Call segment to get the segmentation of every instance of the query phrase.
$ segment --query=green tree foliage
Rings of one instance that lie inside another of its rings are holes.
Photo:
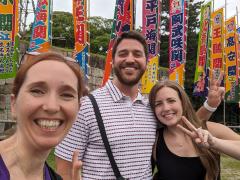
[[[54,46],[62,47],[67,48],[74,48],[74,33],[73,18],[72,14],[68,12],[56,11],[55,12],[54,10],[52,19],[53,23],[52,28],[53,40],[52,42]]]
[[[108,48],[108,43],[109,43],[112,25],[112,19],[108,19],[97,16],[94,16],[89,18],[88,23],[90,34],[90,40],[91,44],[90,48],[90,52],[98,54],[105,55]],[[55,46],[67,48],[74,48],[74,32],[73,17],[71,13],[67,12],[64,12],[57,11],[53,12],[53,23],[52,27],[53,41],[53,45]]]
[[[106,55],[106,51],[108,50],[108,45],[110,38],[111,33],[112,25],[113,20],[100,17],[101,16],[94,16],[96,17],[91,17],[89,18],[90,32],[91,51],[93,53],[97,53],[102,55]]]

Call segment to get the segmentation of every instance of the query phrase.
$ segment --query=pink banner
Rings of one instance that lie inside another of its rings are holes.
[[[169,79],[175,81],[180,85],[183,87],[184,85],[184,65],[186,62],[187,37],[187,1],[183,0],[170,0],[170,21],[169,25],[170,29],[169,42]]]
[[[149,55],[148,60],[159,54],[159,48],[160,44],[158,43],[160,38],[160,31],[158,28],[160,24],[161,4],[161,0],[143,0],[143,5],[142,10],[143,8],[142,19],[142,32],[146,39],[148,46]]]
[[[174,71],[177,67],[186,62],[186,42],[187,36],[186,38],[187,26],[187,13],[186,9],[187,5],[187,1],[181,0],[170,0],[170,26],[169,47],[169,71],[170,73]]]

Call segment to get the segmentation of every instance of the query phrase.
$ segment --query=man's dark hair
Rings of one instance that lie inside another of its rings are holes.
[[[118,45],[123,41],[121,40],[127,39],[131,39],[136,40],[141,43],[144,49],[144,52],[147,60],[148,54],[148,47],[145,39],[143,35],[140,33],[136,31],[130,31],[128,32],[124,32],[118,37],[117,38],[114,43],[112,50],[112,59],[114,59]]]

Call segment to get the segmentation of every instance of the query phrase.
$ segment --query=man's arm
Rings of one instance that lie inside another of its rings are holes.
[[[56,171],[63,179],[64,180],[71,180],[72,178],[72,162],[68,161],[67,161],[56,156],[55,157],[56,167]]]
[[[218,79],[215,78],[214,73],[211,74],[213,74],[211,79],[210,82],[208,93],[207,101],[206,101],[205,105],[201,106],[196,113],[197,113],[198,118],[203,121],[208,121],[210,118],[215,109],[219,106],[221,102],[224,97],[224,93],[225,93],[224,87],[222,87],[220,86],[223,78],[223,73],[220,73],[220,75]]]

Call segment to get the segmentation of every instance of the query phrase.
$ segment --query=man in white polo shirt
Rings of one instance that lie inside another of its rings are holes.
[[[102,116],[110,146],[117,165],[122,176],[127,179],[145,180],[152,179],[151,158],[152,150],[152,146],[155,140],[156,122],[153,112],[151,110],[147,100],[139,93],[138,88],[139,82],[145,70],[147,65],[148,47],[144,38],[141,34],[134,31],[130,31],[121,35],[116,41],[113,47],[112,53],[113,63],[113,69],[116,75],[113,80],[109,80],[104,87],[98,89],[92,92],[98,104]],[[81,107],[76,121],[66,137],[56,148],[55,151],[57,166],[57,172],[66,180],[71,179],[72,155],[75,150],[80,150],[79,159],[83,162],[82,175],[82,179],[116,179],[113,172],[107,153],[102,140],[92,105],[88,97],[84,97],[81,102]],[[201,118],[208,118],[213,113],[202,107],[199,112]],[[208,103],[209,107],[217,107],[221,100],[217,102],[215,97],[212,104]],[[219,96],[218,93],[212,96]]]

